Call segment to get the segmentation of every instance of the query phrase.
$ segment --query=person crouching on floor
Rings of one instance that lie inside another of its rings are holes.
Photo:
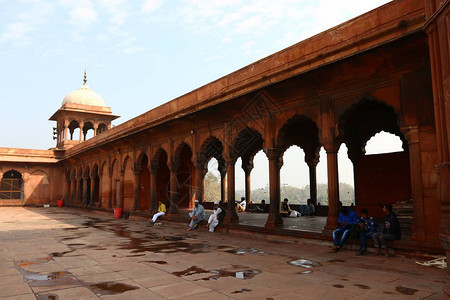
[[[202,205],[200,203],[199,205],[199,200],[195,200],[194,203],[195,206],[194,207],[193,211],[189,213],[189,215],[191,218],[191,219],[188,230],[192,230],[196,228],[199,222],[200,222],[205,219],[205,211]]]
[[[214,207],[213,212],[210,216],[208,220],[209,231],[212,232],[214,232],[215,227],[219,224],[219,215],[222,211],[222,210],[219,206],[219,202],[215,201],[217,202],[214,202]]]

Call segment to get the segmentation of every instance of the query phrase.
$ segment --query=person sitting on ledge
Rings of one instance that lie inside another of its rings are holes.
[[[348,236],[349,235],[353,225],[357,223],[358,218],[355,212],[349,209],[348,207],[342,206],[339,215],[338,219],[338,223],[341,227],[333,231],[333,235],[334,251],[336,252],[341,249]]]
[[[382,208],[383,212],[385,215],[384,228],[382,232],[378,232],[373,235],[374,245],[377,250],[376,255],[381,255],[383,254],[381,249],[385,249],[384,256],[389,257],[390,255],[387,246],[387,241],[397,240],[401,238],[401,230],[399,222],[397,216],[394,212],[391,204],[384,204]]]
[[[311,200],[311,198],[310,200],[308,197],[307,202],[309,213],[310,216],[315,215],[315,207]]]
[[[370,216],[369,217],[369,212],[367,209],[363,208],[361,211],[361,217],[358,221],[361,230],[360,233],[360,246],[359,250],[356,255],[363,255],[367,253],[366,240],[368,238],[372,238],[375,233],[380,231],[378,224],[374,218]]]
[[[150,224],[154,224],[159,216],[164,216],[166,212],[166,207],[162,202],[160,199],[158,202],[158,212],[153,215],[152,220],[149,221]]]
[[[189,215],[191,218],[191,219],[188,230],[190,231],[191,230],[195,229],[200,222],[205,219],[205,212],[204,208],[200,203],[199,205],[199,200],[196,199],[194,202],[195,206],[192,212],[189,213]]]
[[[261,199],[261,204],[258,206],[254,205],[256,206],[250,211],[253,213],[268,213],[269,211],[269,206],[266,204],[264,198],[262,201]]]
[[[300,217],[301,215],[300,213],[295,210],[292,210],[289,205],[288,203],[288,199],[286,198],[282,201],[284,202],[280,204],[280,213],[282,217]]]
[[[241,197],[241,201],[238,203],[237,203],[236,207],[236,211],[239,212],[244,212],[246,209],[247,204],[246,201],[245,197]]]

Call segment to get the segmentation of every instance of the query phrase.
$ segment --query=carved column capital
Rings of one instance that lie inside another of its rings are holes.
[[[408,144],[412,144],[419,143],[420,139],[419,132],[419,128],[416,124],[415,126],[404,126],[400,128],[400,129],[408,143]]]

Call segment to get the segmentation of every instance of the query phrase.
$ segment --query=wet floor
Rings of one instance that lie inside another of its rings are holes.
[[[342,298],[366,298],[370,295],[419,299],[442,294],[442,287],[445,283],[445,271],[425,269],[407,258],[392,258],[387,265],[384,258],[372,256],[356,257],[352,251],[330,254],[328,246],[293,244],[257,239],[247,236],[212,233],[202,228],[192,232],[185,232],[185,224],[165,222],[160,226],[154,227],[148,225],[145,219],[114,220],[111,214],[90,211],[65,209],[60,211],[52,209],[21,209],[14,213],[4,214],[0,211],[0,222],[5,230],[0,232],[0,256],[5,253],[14,260],[12,270],[3,270],[0,264],[0,287],[2,274],[15,271],[21,279],[7,296],[7,286],[0,288],[0,297],[30,293],[37,299],[69,299],[75,295],[79,298],[101,298],[115,295],[120,298],[153,299],[166,299],[191,297],[197,295],[211,299],[217,298],[234,299],[243,297],[257,299],[281,299],[304,295],[306,285],[310,299],[320,299],[330,295],[338,295]],[[358,273],[368,272],[379,281],[376,286]],[[418,284],[403,284],[419,280]]]

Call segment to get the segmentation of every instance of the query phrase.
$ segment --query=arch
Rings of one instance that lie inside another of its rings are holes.
[[[149,210],[150,206],[150,171],[148,167],[149,163],[147,162],[149,161],[147,155],[142,152],[138,159],[137,165],[139,172],[139,209],[144,211],[145,210]]]
[[[43,200],[48,201],[50,197],[50,192],[49,177],[45,171],[38,169],[30,173],[29,179],[27,181],[27,190],[29,195],[27,202],[30,204],[34,202],[39,202]]]
[[[400,137],[394,134],[385,132],[381,131],[370,137],[366,144],[365,150],[366,155],[371,154],[378,154],[387,153],[400,152],[404,151],[403,146],[403,142]]]
[[[152,172],[155,172],[156,180],[155,178],[156,184],[156,201],[161,201],[165,203],[168,208],[170,206],[169,195],[168,191],[170,190],[170,171],[167,164],[168,162],[168,155],[166,151],[161,146],[156,152],[153,159],[152,164]]]
[[[130,167],[132,164],[132,158],[127,154],[123,159],[121,165],[121,169],[119,170],[124,171],[126,166],[126,165],[129,160],[130,162]]]
[[[206,166],[211,159],[211,158],[215,158],[217,161],[219,165],[219,167],[224,167],[225,165],[225,161],[223,155],[223,153],[224,149],[223,144],[217,137],[213,136],[209,136],[203,143],[200,149],[200,153],[198,154],[198,158],[201,163]]]
[[[361,156],[365,154],[365,145],[370,138],[378,132],[383,131],[399,136],[403,143],[403,149],[407,150],[407,142],[400,130],[398,123],[398,116],[394,109],[390,105],[375,99],[363,98],[348,109],[339,117],[338,128],[338,135],[337,140],[347,144],[349,158],[355,163]]]
[[[79,122],[75,120],[71,120],[68,126],[69,131],[70,135],[70,140],[74,140],[73,136],[76,128],[80,130],[80,126]],[[78,137],[75,139],[77,140],[80,138]]]
[[[100,207],[107,208],[109,205],[109,191],[112,189],[110,177],[111,175],[108,169],[108,165],[107,161],[104,161],[100,163],[99,171],[100,177],[100,182],[99,197]]]
[[[0,182],[0,199],[15,200],[23,200],[23,178],[21,173],[17,171],[12,169],[4,173]]]
[[[230,155],[232,159],[236,159],[241,156],[247,160],[251,160],[256,153],[263,148],[264,142],[261,134],[257,130],[247,126],[242,130],[241,130],[233,141],[232,145],[232,149]]]
[[[177,190],[176,189],[177,197],[178,207],[186,208],[193,207],[193,203],[194,199],[195,191],[193,190],[195,173],[194,175],[194,166],[192,162],[192,151],[190,145],[182,141],[177,148],[174,155],[174,161],[176,166]]]
[[[178,145],[175,149],[173,156],[173,159],[175,164],[179,164],[180,159],[181,155],[181,153],[185,147],[189,147],[187,148],[192,149],[192,146],[187,142],[183,141],[178,144]]]
[[[97,163],[94,163],[92,167],[91,178],[90,183],[91,187],[90,198],[90,204],[93,205],[100,202],[100,197],[101,193],[100,188],[100,177],[98,165]]]
[[[100,123],[98,126],[97,130],[97,134],[99,134],[106,131],[107,129],[108,131],[107,125],[104,123]]]
[[[85,141],[90,138],[94,136],[94,126],[92,122],[91,121],[87,121],[86,123],[85,121],[83,128],[82,127],[83,133],[83,140]],[[92,134],[91,132],[88,131],[92,130]],[[89,132],[89,134],[87,133]]]
[[[114,206],[120,206],[120,163],[117,158],[113,158],[111,165],[110,171],[111,173],[111,178],[112,188],[111,186],[112,192],[111,205]]]

